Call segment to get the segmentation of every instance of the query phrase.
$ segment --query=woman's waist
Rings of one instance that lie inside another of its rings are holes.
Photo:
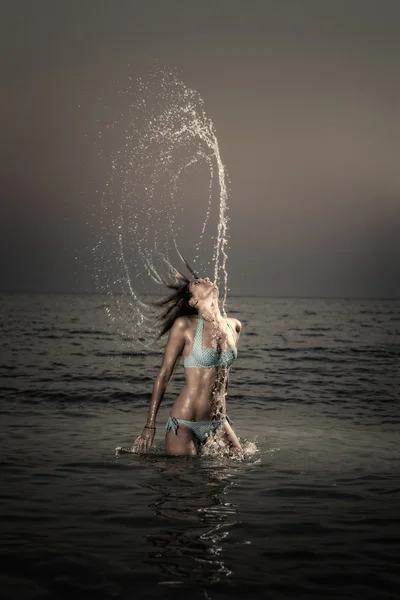
[[[175,402],[171,410],[171,416],[193,421],[206,421],[218,419],[225,415],[226,409],[225,396],[215,397],[205,394],[198,394],[193,395],[182,392]]]
[[[191,369],[186,369],[185,374],[185,382],[182,390],[182,394],[199,397],[204,396],[210,398],[224,394],[226,390],[227,372],[223,371],[218,372],[216,369],[209,370]]]

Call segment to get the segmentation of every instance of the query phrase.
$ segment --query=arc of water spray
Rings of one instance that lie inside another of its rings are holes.
[[[112,173],[108,183],[113,193],[111,199],[114,204],[107,206],[104,199],[102,229],[104,241],[97,245],[95,253],[100,275],[102,270],[109,278],[102,287],[100,276],[95,277],[97,284],[104,293],[112,294],[111,284],[120,283],[122,290],[127,293],[136,318],[138,340],[144,327],[151,324],[139,285],[146,291],[149,280],[160,284],[164,281],[159,270],[160,262],[166,262],[171,273],[188,280],[171,265],[169,251],[174,246],[181,260],[194,278],[199,276],[178,249],[175,227],[178,207],[175,197],[178,193],[178,181],[184,172],[202,159],[207,163],[210,173],[207,213],[195,250],[194,263],[199,259],[199,246],[205,242],[204,236],[211,212],[213,180],[218,178],[219,190],[219,208],[216,240],[212,243],[212,260],[214,271],[214,280],[220,289],[221,312],[225,315],[225,305],[227,293],[227,197],[226,172],[222,160],[214,125],[205,112],[202,99],[196,91],[187,87],[170,69],[161,69],[150,76],[147,83],[139,81],[140,95],[129,114],[132,120],[124,133],[125,137],[123,147],[112,155]],[[117,300],[117,313],[123,330],[131,329],[123,301]],[[117,229],[117,243],[118,253],[110,254],[106,239],[111,224],[113,230]],[[119,222],[110,221],[111,211],[117,208],[118,200],[120,213]],[[122,269],[121,276],[116,279],[112,267],[113,258],[118,269]],[[159,207],[155,205],[159,196],[157,186],[164,186]],[[194,266],[201,269],[201,261]]]

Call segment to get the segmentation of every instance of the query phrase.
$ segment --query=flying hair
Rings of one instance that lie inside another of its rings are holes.
[[[199,277],[192,268],[180,252],[176,246],[176,250],[179,256],[189,271],[192,275],[194,279],[198,279]]]
[[[190,282],[194,279],[200,278],[179,251],[176,247],[178,255],[192,276],[193,277],[189,278],[183,274],[164,257],[164,260],[169,267],[172,274],[175,280],[169,281],[161,280],[165,287],[173,291],[168,296],[158,301],[152,303],[159,311],[157,321],[157,325],[159,329],[158,337],[160,338],[171,329],[176,319],[181,316],[196,315],[198,312],[196,308],[192,307],[189,303],[191,296],[189,289]]]

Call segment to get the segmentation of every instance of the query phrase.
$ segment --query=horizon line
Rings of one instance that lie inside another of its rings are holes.
[[[227,298],[265,298],[310,299],[333,299],[356,300],[400,300],[400,295],[393,296],[357,295],[315,295],[273,294],[269,295],[251,294],[230,294]],[[91,291],[50,291],[46,290],[42,291],[23,290],[12,290],[8,289],[4,290],[0,290],[0,294],[42,295],[59,295],[66,296],[70,295],[113,296],[123,296],[130,297],[122,293],[114,293],[110,294]],[[157,296],[160,294],[150,293],[144,293],[143,296]]]

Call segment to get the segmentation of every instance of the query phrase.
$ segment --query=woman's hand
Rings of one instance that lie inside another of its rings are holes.
[[[133,445],[133,450],[139,453],[146,453],[153,442],[156,430],[155,427],[153,428],[144,427],[143,432],[138,436]]]

